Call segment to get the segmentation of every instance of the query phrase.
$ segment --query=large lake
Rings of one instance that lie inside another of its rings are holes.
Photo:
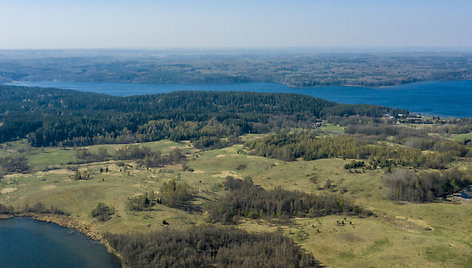
[[[97,242],[89,239],[83,235],[77,232],[71,233],[70,229],[64,228],[54,224],[42,222],[27,218],[13,218],[11,219],[0,219],[0,267],[4,268],[33,267],[63,268],[70,267],[89,267],[106,268],[121,267],[119,261],[107,251],[105,247]]]
[[[472,81],[439,81],[415,83],[406,85],[377,88],[347,87],[322,87],[294,88],[278,83],[251,83],[229,84],[197,84],[191,85],[169,84],[143,84],[121,83],[81,82],[69,82],[48,81],[44,82],[24,82],[12,83],[16,85],[62,88],[101,93],[118,96],[165,93],[181,90],[216,91],[241,91],[279,93],[294,93],[303,94],[341,103],[359,104],[363,103],[374,104],[406,109],[410,111],[430,115],[435,115],[453,117],[472,117]]]

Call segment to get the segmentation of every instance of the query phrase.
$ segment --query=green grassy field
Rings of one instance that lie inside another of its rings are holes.
[[[456,141],[463,141],[468,139],[472,139],[472,133],[466,133],[464,134],[455,134],[450,137],[451,140]]]
[[[318,129],[326,133],[336,133],[334,134],[344,133],[344,127],[336,125],[331,124],[327,124],[324,126]]]
[[[472,267],[472,204],[461,204],[437,203],[419,204],[404,202],[400,203],[388,200],[381,181],[384,171],[380,169],[351,172],[343,167],[351,160],[333,159],[288,162],[246,154],[242,144],[216,150],[200,151],[194,149],[187,143],[176,143],[168,141],[145,143],[154,150],[160,150],[166,153],[172,148],[179,147],[187,154],[189,169],[184,170],[181,164],[149,169],[138,168],[133,161],[124,161],[125,166],[118,166],[116,161],[82,164],[66,164],[77,162],[73,148],[30,148],[23,142],[5,144],[0,151],[0,157],[21,152],[28,158],[33,170],[31,174],[11,174],[0,180],[0,203],[13,205],[19,208],[39,202],[49,205],[53,204],[70,214],[94,225],[100,233],[110,232],[119,233],[163,229],[162,220],[167,221],[172,227],[185,228],[189,226],[206,222],[205,207],[225,192],[221,184],[228,175],[238,178],[251,177],[255,183],[267,189],[279,186],[292,190],[306,191],[311,193],[330,192],[342,195],[373,211],[375,216],[364,218],[340,215],[317,218],[298,218],[287,221],[245,220],[238,227],[255,232],[279,230],[292,237],[324,264],[333,267]],[[147,191],[158,191],[161,184],[171,178],[187,183],[198,190],[198,198],[192,202],[201,210],[185,211],[157,204],[151,211],[129,211],[124,207],[127,199]],[[90,216],[90,212],[100,201],[115,208],[117,212],[109,222],[98,222]],[[81,171],[87,169],[92,172],[92,180],[72,181],[73,172],[66,167],[77,165]],[[90,146],[92,151],[104,146],[111,152],[121,145]],[[472,164],[466,160],[458,164],[466,168],[472,168]],[[56,168],[44,172],[45,168]],[[99,172],[107,168],[109,172]]]

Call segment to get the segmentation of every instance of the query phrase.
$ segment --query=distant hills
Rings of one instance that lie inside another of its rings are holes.
[[[472,80],[472,53],[462,52],[418,52],[402,53],[398,52],[382,53],[349,52],[323,53],[306,50],[268,51],[186,51],[166,50],[160,51],[146,50],[14,50],[12,51],[0,51],[0,82],[25,81],[51,81],[55,80],[66,81],[151,83],[174,84],[199,84],[261,82],[276,82],[296,87],[315,86],[338,86],[342,85],[365,86],[384,86],[434,80]]]

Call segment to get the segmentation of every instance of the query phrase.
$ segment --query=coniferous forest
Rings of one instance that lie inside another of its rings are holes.
[[[405,112],[372,105],[350,105],[338,104],[302,95],[244,93],[240,92],[178,92],[166,94],[125,97],[114,97],[102,94],[84,93],[69,90],[0,86],[0,119],[3,123],[0,127],[0,143],[26,137],[34,147],[63,145],[68,146],[79,146],[95,144],[143,142],[167,139],[176,141],[189,140],[202,147],[211,147],[222,145],[220,138],[235,137],[248,133],[264,133],[276,128],[284,127],[309,126],[314,120],[328,116],[339,116],[360,115],[374,117],[380,117],[386,113]]]

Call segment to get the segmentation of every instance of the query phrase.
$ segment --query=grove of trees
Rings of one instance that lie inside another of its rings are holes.
[[[445,198],[449,195],[460,191],[472,184],[472,174],[467,174],[457,169],[452,169],[441,172],[435,171],[425,171],[418,174],[406,169],[398,169],[386,175],[381,179],[388,190],[389,199],[400,201],[427,202],[431,202],[438,198]]]
[[[343,213],[357,215],[370,215],[371,213],[355,205],[349,200],[338,195],[330,194],[320,194],[316,195],[298,191],[289,191],[279,187],[270,190],[266,190],[259,186],[253,184],[251,179],[244,180],[227,177],[223,185],[227,191],[226,195],[210,206],[209,217],[210,222],[221,222],[227,224],[235,224],[241,216],[253,219],[267,217],[316,217]]]
[[[229,227],[197,226],[186,229],[166,229],[152,233],[119,235],[120,234],[110,234],[104,235],[111,247],[118,251],[122,258],[125,266],[130,267],[233,267],[245,267],[249,268],[256,267],[321,267],[319,263],[312,255],[307,253],[290,238],[277,233],[249,233],[239,229]]]
[[[312,160],[335,157],[347,159],[367,159],[373,168],[380,167],[400,166],[419,167],[425,167],[437,169],[444,169],[445,165],[453,161],[457,158],[466,156],[470,154],[470,149],[465,146],[458,143],[446,141],[436,142],[432,152],[424,154],[421,149],[401,146],[393,146],[383,143],[374,142],[370,144],[365,144],[358,138],[351,135],[319,136],[313,133],[301,132],[300,133],[280,134],[276,134],[265,137],[261,139],[257,139],[246,143],[247,148],[253,153],[257,155],[276,158],[287,161],[292,161],[298,158],[302,158],[305,160]]]

